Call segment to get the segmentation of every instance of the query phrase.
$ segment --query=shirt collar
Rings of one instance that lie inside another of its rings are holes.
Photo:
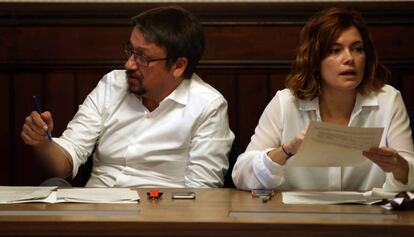
[[[380,105],[379,104],[377,96],[377,93],[373,92],[369,93],[371,94],[366,95],[362,95],[358,93],[357,95],[355,107],[359,106],[360,107],[376,106]]]
[[[379,105],[378,100],[378,99],[375,92],[373,92],[367,95],[361,95],[359,92],[357,95],[356,101],[354,109],[355,111],[359,111],[362,107],[377,106]],[[306,111],[318,110],[319,106],[319,98],[317,97],[311,100],[299,100],[299,110]]]
[[[166,97],[163,101],[171,100],[183,105],[186,105],[188,100],[188,95],[190,88],[189,89],[191,81],[193,78],[190,79],[183,79],[176,89]]]
[[[317,110],[319,106],[319,100],[317,96],[316,98],[315,98],[311,100],[304,100],[300,99],[299,102],[299,110],[306,111],[308,111]]]

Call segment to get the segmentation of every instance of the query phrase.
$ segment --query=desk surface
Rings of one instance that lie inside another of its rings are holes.
[[[354,205],[287,205],[281,203],[281,196],[278,192],[275,197],[266,203],[257,198],[253,198],[249,192],[239,191],[232,189],[195,189],[196,195],[196,200],[171,200],[171,191],[184,191],[175,189],[161,189],[163,196],[161,200],[155,201],[147,200],[146,189],[139,189],[141,200],[136,204],[79,204],[69,203],[51,204],[37,203],[0,205],[0,235],[51,236],[199,236],[261,236],[348,236],[414,236],[414,212],[405,211],[395,212],[385,210],[378,206]]]

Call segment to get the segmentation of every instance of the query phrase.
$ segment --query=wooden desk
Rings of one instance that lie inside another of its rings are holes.
[[[197,196],[195,200],[171,200],[171,192],[175,189],[163,189],[163,198],[158,201],[147,200],[145,189],[139,189],[141,200],[138,204],[43,204],[39,203],[0,205],[0,236],[16,235],[23,236],[198,236],[251,236],[255,237],[270,236],[322,236],[337,237],[344,236],[348,237],[359,236],[414,236],[414,212],[394,212],[385,210],[378,206],[352,205],[282,205],[280,193],[266,203],[257,198],[252,198],[249,192],[239,191],[231,189],[195,189]]]

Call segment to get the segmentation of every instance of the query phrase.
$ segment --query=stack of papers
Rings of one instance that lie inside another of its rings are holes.
[[[358,166],[369,160],[362,155],[362,151],[366,150],[372,147],[378,147],[382,136],[383,128],[370,128],[350,127],[333,124],[311,121],[301,146],[298,151],[287,163],[288,166],[300,166],[304,167],[309,166],[315,167],[350,166]]]
[[[138,202],[139,198],[138,192],[127,188],[73,188],[69,189],[57,189],[57,200],[63,200],[66,202],[72,202],[95,203],[125,203]]]
[[[56,187],[24,187],[0,186],[0,204],[15,203],[40,202],[47,203],[60,203],[65,202],[88,203],[136,203],[140,198],[137,191],[126,188],[79,188],[59,189]]]
[[[339,191],[323,191],[319,192],[315,191],[284,192],[282,192],[282,202],[285,204],[343,204],[348,203],[369,204],[373,204],[383,200],[384,199],[390,199],[395,197],[399,193],[395,192],[386,192],[381,189],[375,188],[371,191],[365,192]]]
[[[16,203],[33,202],[40,201],[47,199],[51,194],[58,187],[29,187],[21,186],[17,187],[13,186],[0,186],[0,203]]]

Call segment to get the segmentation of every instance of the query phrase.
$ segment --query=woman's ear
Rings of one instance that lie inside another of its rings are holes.
[[[172,68],[172,73],[175,79],[176,78],[181,78],[183,75],[187,65],[188,61],[188,59],[184,57],[179,57],[175,62]]]

